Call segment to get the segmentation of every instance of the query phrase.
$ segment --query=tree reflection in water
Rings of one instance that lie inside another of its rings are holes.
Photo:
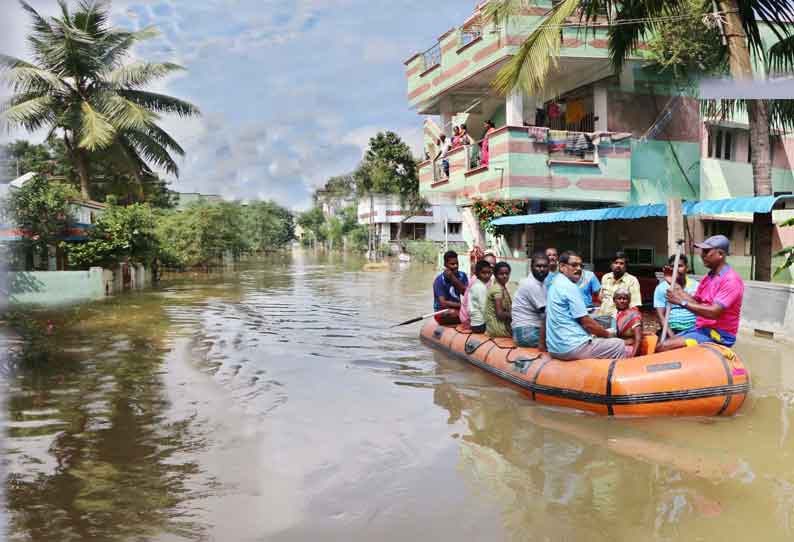
[[[199,496],[190,491],[186,482],[197,470],[196,464],[181,457],[182,452],[201,443],[191,441],[186,420],[170,421],[160,372],[164,355],[168,320],[157,304],[153,310],[124,310],[127,302],[99,304],[56,314],[40,314],[35,323],[42,327],[51,319],[56,329],[46,348],[32,342],[23,345],[8,399],[7,456],[9,460],[7,488],[11,540],[69,541],[143,539],[160,532],[188,539],[202,539],[203,529],[179,508],[185,500]],[[38,351],[32,359],[24,349]]]

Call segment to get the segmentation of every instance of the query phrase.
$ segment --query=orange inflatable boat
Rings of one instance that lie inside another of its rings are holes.
[[[735,413],[744,402],[750,387],[749,373],[739,358],[731,349],[715,344],[706,344],[668,352],[651,354],[622,360],[593,359],[570,362],[542,359],[536,349],[516,347],[511,338],[492,339],[486,335],[464,332],[454,327],[440,325],[431,320],[422,327],[421,338],[429,344],[463,359],[520,387],[536,401],[552,405],[573,408],[611,416],[729,416]]]

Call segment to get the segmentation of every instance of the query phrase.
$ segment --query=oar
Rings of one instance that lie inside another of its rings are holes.
[[[683,245],[684,241],[680,239],[677,241],[676,252],[673,266],[671,288],[677,284],[678,268]],[[671,304],[668,300],[666,303],[662,334],[660,340],[660,344],[664,344],[667,338],[669,320],[669,316],[671,309]]]
[[[392,328],[401,326],[417,322],[437,315],[447,312],[448,309],[443,309],[438,311],[421,316],[390,326]]]

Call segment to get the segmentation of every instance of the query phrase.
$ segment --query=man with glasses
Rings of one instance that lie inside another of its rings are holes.
[[[559,273],[553,280],[549,289],[546,306],[546,343],[548,352],[555,358],[566,361],[585,359],[611,359],[626,358],[627,348],[623,340],[614,337],[614,330],[608,330],[590,317],[582,295],[577,285],[582,275],[582,259],[576,252],[566,251],[559,256]]]
[[[740,276],[726,261],[730,246],[729,240],[723,235],[716,235],[694,245],[701,250],[702,262],[710,271],[701,281],[694,295],[690,295],[678,284],[671,286],[666,295],[667,301],[685,308],[696,315],[695,329],[679,334],[658,347],[656,351],[663,351],[710,342],[730,347],[734,345],[739,326],[744,289],[744,284]]]

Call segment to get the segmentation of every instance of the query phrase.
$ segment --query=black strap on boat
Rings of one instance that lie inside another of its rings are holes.
[[[541,364],[538,369],[533,378],[532,387],[532,400],[536,400],[536,391],[537,382],[541,372],[544,368],[551,360],[551,358],[546,358]]]
[[[701,346],[715,353],[721,362],[726,373],[728,386],[732,386],[734,382],[730,366],[724,355],[719,349],[709,345],[710,344],[701,344]],[[718,416],[722,415],[729,405],[732,398],[732,394],[726,394],[723,404],[716,414]]]
[[[612,401],[610,400],[612,396],[612,381],[614,373],[615,368],[617,363],[617,359],[613,359],[610,364],[608,371],[607,377],[606,390],[605,394],[607,401],[607,408],[609,417],[614,415],[614,410]]]

